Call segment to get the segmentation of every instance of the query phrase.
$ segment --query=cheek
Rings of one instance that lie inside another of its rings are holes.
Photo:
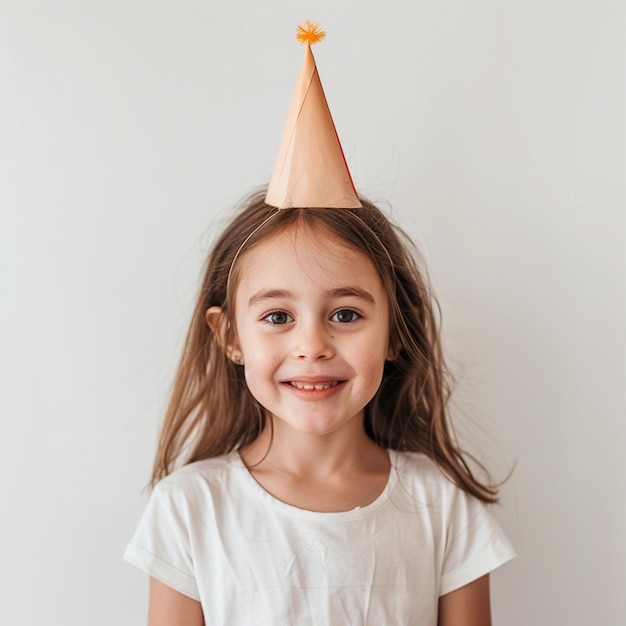
[[[272,354],[269,347],[257,342],[255,345],[248,344],[248,349],[244,353],[244,375],[247,385],[252,388],[255,384],[258,385],[267,380],[273,378],[280,363],[280,359],[274,354]]]

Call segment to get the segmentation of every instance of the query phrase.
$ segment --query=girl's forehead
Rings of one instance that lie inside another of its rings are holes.
[[[324,288],[363,284],[368,283],[370,288],[380,292],[383,288],[382,281],[372,261],[367,255],[325,228],[297,228],[291,227],[264,239],[245,252],[239,260],[238,267],[237,291],[254,289],[263,283],[269,287],[281,283],[287,284],[292,288],[305,285]]]
[[[251,264],[266,261],[288,260],[299,265],[309,266],[313,264],[325,265],[327,261],[340,260],[344,262],[348,258],[367,264],[373,264],[367,255],[355,246],[342,239],[325,226],[315,227],[297,225],[293,225],[262,240],[244,254],[242,260]]]

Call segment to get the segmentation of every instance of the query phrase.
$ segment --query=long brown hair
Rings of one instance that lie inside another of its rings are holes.
[[[450,391],[449,378],[441,348],[438,306],[428,286],[425,270],[418,267],[419,254],[406,234],[392,223],[376,206],[361,197],[363,207],[358,209],[296,209],[278,210],[265,204],[263,189],[247,198],[211,250],[205,268],[203,281],[181,358],[161,433],[152,476],[152,484],[172,472],[177,465],[226,454],[251,442],[259,435],[265,424],[265,411],[249,392],[244,379],[243,367],[232,362],[205,321],[205,312],[212,306],[220,306],[232,327],[238,261],[245,252],[268,237],[297,224],[322,229],[370,257],[380,275],[390,303],[390,346],[397,346],[396,358],[386,362],[381,386],[365,410],[365,429],[369,437],[384,448],[424,453],[432,459],[457,486],[486,502],[497,501],[497,489],[477,479],[457,443],[449,419],[447,408]]]

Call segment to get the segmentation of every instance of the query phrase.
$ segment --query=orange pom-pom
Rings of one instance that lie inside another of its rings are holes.
[[[307,19],[304,25],[300,24],[297,26],[296,37],[301,44],[313,45],[323,40],[326,35],[325,31],[320,28],[319,24]]]

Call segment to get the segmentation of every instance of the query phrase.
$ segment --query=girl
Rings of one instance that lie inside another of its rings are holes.
[[[415,261],[410,241],[373,205],[361,197],[362,208],[293,208],[278,210],[266,204],[264,191],[247,199],[211,251],[158,446],[150,502],[125,557],[151,574],[149,626],[218,624],[241,625],[334,624],[484,626],[490,624],[488,573],[514,556],[512,548],[487,511],[486,503],[496,502],[496,490],[475,478],[452,437],[446,407],[449,393],[432,298]]]

